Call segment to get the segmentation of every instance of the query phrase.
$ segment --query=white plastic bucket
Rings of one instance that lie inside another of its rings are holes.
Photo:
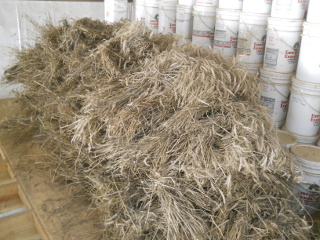
[[[231,57],[236,55],[237,48],[238,34],[239,25],[240,11],[238,10],[223,9],[219,8],[217,10],[215,28],[213,47],[213,52],[221,55],[225,57]]]
[[[175,33],[176,31],[176,17],[177,1],[160,1],[159,4],[159,26],[158,33],[162,33],[164,34],[171,33]]]
[[[155,0],[145,0],[144,6],[145,8],[145,22],[146,26],[150,29],[155,33],[158,33],[158,29],[159,21],[158,23],[159,13],[159,1]]]
[[[303,19],[306,11],[307,7],[308,0],[273,0],[271,12],[271,17],[277,18],[296,19]]]
[[[200,6],[209,6],[218,7],[218,4],[219,0],[196,0],[196,1],[195,5]]]
[[[144,0],[135,0],[134,5],[134,20],[137,21],[142,22],[140,23],[145,23],[146,14],[144,4]]]
[[[288,104],[290,91],[290,87],[292,74],[283,74],[274,72],[270,72],[265,70],[262,68],[260,69],[259,82],[260,89],[259,93],[261,98],[261,105],[266,107],[270,109],[270,116],[277,122],[281,122],[285,121],[288,108]]]
[[[205,48],[209,48],[212,47],[212,43],[214,34],[215,19],[216,13],[216,9],[215,7],[205,6],[194,6],[193,15],[194,16],[193,21],[192,43],[194,43]]]
[[[320,22],[319,24],[304,22],[303,25],[303,31],[300,51],[299,58],[297,66],[297,72],[296,74],[297,78],[307,82],[320,83]]]
[[[298,141],[296,137],[288,132],[281,130],[277,130],[276,133],[279,141],[281,145],[288,149],[289,149],[298,143]]]
[[[283,125],[282,128],[282,130],[288,132],[296,137],[298,141],[298,144],[312,145],[316,145],[317,142],[320,136],[319,134],[315,136],[307,137],[309,136],[304,136],[297,134],[291,132],[287,130],[285,125]]]
[[[268,25],[267,36],[263,66],[265,70],[272,71],[282,73],[292,73],[296,68],[299,53],[301,36],[300,38],[303,20],[295,20],[275,18],[268,18]]]
[[[313,215],[319,211],[320,203],[320,148],[316,146],[304,145],[299,144],[294,146],[290,149],[291,153],[295,156],[296,161],[295,163],[297,167],[301,170],[302,181],[296,185],[296,193],[298,198],[303,205],[303,206],[299,208],[299,214],[308,214]]]
[[[185,5],[192,6],[196,4],[196,0],[179,0],[178,3],[180,5]]]
[[[243,3],[242,12],[250,13],[269,14],[271,13],[272,0],[243,0]]]
[[[318,0],[310,0],[308,9],[306,21],[310,23],[320,23],[320,16],[319,12],[320,6],[320,1]]]
[[[185,5],[177,5],[176,16],[176,33],[181,35],[185,37],[185,39],[191,39],[192,37],[193,21],[192,14],[192,10],[193,6]]]
[[[123,18],[127,18],[127,9],[128,5],[127,1],[111,1],[105,0],[104,4],[105,12],[105,20],[108,22],[115,22],[119,21]]]
[[[248,63],[263,64],[263,59],[265,48],[266,37],[267,31],[266,29],[267,25],[267,20],[268,16],[262,14],[240,13],[239,28],[238,37],[237,52],[236,57],[238,61]]]
[[[218,7],[220,8],[227,9],[231,9],[242,10],[243,2],[243,0],[219,0],[219,2]]]
[[[310,83],[299,80],[293,76],[292,81],[291,93],[289,101],[289,105],[286,122],[286,128],[291,132],[304,136],[315,136],[318,134],[320,125],[320,84]]]

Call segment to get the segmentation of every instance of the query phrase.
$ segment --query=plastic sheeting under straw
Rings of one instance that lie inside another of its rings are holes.
[[[40,27],[41,38],[35,46],[17,52],[17,63],[6,71],[6,81],[25,84],[25,92],[17,97],[25,107],[29,117],[26,124],[32,124],[40,133],[45,148],[52,157],[47,164],[56,176],[63,178],[75,188],[87,193],[102,214],[106,239],[166,239],[170,240],[203,239],[308,239],[310,235],[308,223],[296,214],[292,204],[294,198],[289,185],[295,178],[292,156],[279,144],[272,121],[264,108],[260,106],[258,95],[259,89],[255,79],[233,62],[227,62],[216,54],[193,45],[184,44],[176,35],[155,35],[149,30],[138,24],[125,21],[109,25],[87,19],[81,19],[70,23],[64,21],[58,26],[48,25]]]

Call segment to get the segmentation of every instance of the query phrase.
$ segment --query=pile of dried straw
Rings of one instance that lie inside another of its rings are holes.
[[[174,35],[154,35],[144,27],[124,20],[113,25],[87,19],[82,19],[70,23],[64,21],[57,27],[51,24],[41,27],[41,37],[35,46],[17,52],[17,63],[5,72],[6,82],[24,83],[25,90],[18,98],[29,113],[29,119],[44,137],[46,150],[52,154],[52,161],[48,164],[57,176],[64,177],[70,184],[87,192],[104,216],[103,222],[108,235],[107,239],[166,239],[170,240],[203,239],[309,239],[309,228],[306,222],[296,214],[290,203],[291,196],[290,183],[294,179],[294,174],[291,156],[279,144],[269,116],[259,104],[257,83],[251,75],[207,50],[202,50],[195,46],[184,44]]]

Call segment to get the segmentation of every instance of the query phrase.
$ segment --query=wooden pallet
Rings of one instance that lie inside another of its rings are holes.
[[[78,197],[73,194],[65,184],[53,183],[49,170],[42,169],[34,166],[39,165],[48,158],[46,154],[35,144],[31,141],[21,141],[9,134],[0,138],[0,217],[0,238],[2,240],[38,239],[49,240],[89,240],[108,239],[108,237],[102,235],[99,216],[96,210],[90,208],[90,202],[80,196]],[[0,100],[0,120],[9,116],[17,108],[14,104],[12,105],[13,100],[9,101],[5,100]]]
[[[0,162],[0,239],[5,240],[13,240],[38,239],[42,238],[44,240],[48,238],[43,234],[39,234],[39,231],[36,229],[41,229],[38,222],[35,218],[31,210],[22,201],[20,195],[23,200],[23,190],[19,186],[15,178],[14,178],[9,164],[1,159]]]

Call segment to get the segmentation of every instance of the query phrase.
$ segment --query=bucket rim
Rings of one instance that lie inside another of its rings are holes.
[[[292,147],[293,146],[297,144],[298,142],[298,141],[297,137],[290,133],[286,131],[279,129],[276,130],[277,136],[278,138],[280,143],[284,145]],[[278,133],[280,133],[292,138],[292,142],[286,143],[281,143],[280,140],[281,140],[279,136],[278,137]]]
[[[308,82],[302,80],[297,78],[296,75],[293,75],[292,78],[292,87],[295,83],[296,88],[297,86],[298,88],[297,83],[298,85],[302,85],[306,86],[307,89],[311,88],[311,91],[316,91],[316,92],[320,91],[320,83]]]
[[[302,31],[302,25],[304,20],[302,19],[295,19],[281,18],[269,17],[267,21],[268,21],[268,25],[267,28],[271,30],[278,30],[287,32],[296,31]]]
[[[300,158],[302,163],[303,161],[304,163],[308,162],[311,162],[312,165],[312,163],[320,166],[320,158],[318,157],[318,160],[316,157],[318,156],[320,156],[320,148],[319,146],[303,144],[297,144],[290,149],[291,153]],[[312,154],[311,155],[305,156],[300,152],[299,154],[299,148],[308,148],[308,153]],[[313,153],[311,152],[314,151]]]
[[[292,134],[297,137],[297,138],[299,142],[299,139],[307,140],[312,141],[317,141],[320,137],[320,131],[317,135],[313,136],[305,136],[294,133],[290,131],[286,128],[285,124],[284,124],[281,129],[284,131],[286,131]]]

